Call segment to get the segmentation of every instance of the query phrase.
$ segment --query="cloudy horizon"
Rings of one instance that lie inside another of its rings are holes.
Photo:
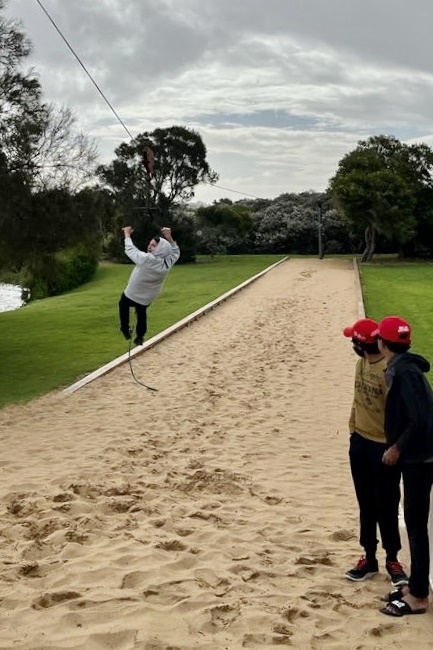
[[[117,111],[132,135],[177,124],[199,131],[207,148],[209,164],[219,175],[218,187],[199,185],[194,200],[209,202],[226,196],[237,201],[241,196],[222,187],[258,197],[273,198],[284,192],[324,191],[342,156],[355,147],[358,141],[380,133],[393,135],[403,141],[433,143],[430,109],[433,97],[433,48],[429,33],[433,18],[433,6],[429,0],[364,0],[363,4],[342,0],[269,0],[265,3],[252,0],[237,4],[227,0],[106,0],[90,3],[85,0],[42,0],[45,7]],[[81,128],[97,141],[101,162],[108,163],[114,156],[114,149],[128,137],[35,0],[10,0],[5,7],[8,16],[20,20],[34,47],[28,62],[38,73],[46,101],[71,107]]]

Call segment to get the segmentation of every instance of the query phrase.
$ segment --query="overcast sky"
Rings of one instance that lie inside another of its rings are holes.
[[[423,141],[433,147],[432,107],[433,103],[433,0],[189,0],[41,0],[124,121],[133,136],[142,131],[179,124],[199,131],[207,147],[209,163],[221,175],[217,185],[256,196],[273,198],[282,193],[325,189],[342,156],[356,146],[357,140],[381,133],[395,136],[403,141]],[[128,137],[35,0],[8,0],[7,15],[20,19],[34,46],[30,61],[39,75],[46,100],[72,107],[82,129],[96,139],[102,163],[112,160],[115,148]],[[196,200],[209,202],[225,196],[237,201],[240,195],[201,184],[196,190]]]

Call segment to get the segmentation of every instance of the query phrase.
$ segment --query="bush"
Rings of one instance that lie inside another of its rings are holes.
[[[172,211],[172,212],[169,216],[169,225],[171,225],[173,232],[173,237],[180,248],[180,256],[178,264],[194,263],[196,261],[197,243],[195,232],[195,225],[192,215],[189,214],[180,207]]]
[[[103,258],[109,261],[120,263],[126,263],[127,259],[126,261],[124,250],[124,237],[116,233],[108,233],[104,238],[103,242],[102,249]]]
[[[58,252],[53,255],[48,255],[38,259],[37,263],[27,267],[23,276],[25,285],[29,288],[31,301],[64,293],[78,287],[91,279],[95,274],[98,264],[98,260],[94,252],[87,250],[83,245]]]
[[[89,281],[95,274],[98,264],[98,260],[94,254],[80,246],[81,247],[70,248],[55,254],[54,278],[49,280],[50,284],[50,295],[57,295],[71,290]]]
[[[24,278],[23,274],[17,271],[5,270],[0,270],[0,282],[7,284],[19,285],[23,285]]]
[[[50,295],[49,290],[48,281],[40,278],[32,278],[30,276],[27,282],[29,289],[29,300],[37,300],[45,298]]]

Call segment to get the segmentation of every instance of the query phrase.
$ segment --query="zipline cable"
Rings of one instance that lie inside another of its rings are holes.
[[[204,183],[216,188],[221,189],[225,191],[231,192],[256,199],[260,199],[260,197],[241,191],[236,190],[220,186],[220,185],[215,184],[205,181],[201,181]]]
[[[112,105],[89,71],[80,58],[74,49],[70,44],[54,20],[45,8],[40,0],[36,0],[36,1],[56,30],[62,39],[76,59],[97,90],[111,110],[130,138],[133,139],[133,137],[126,125]]]
[[[52,17],[44,6],[41,0],[36,0],[36,1],[64,42],[78,62],[90,80],[97,90],[112,112],[132,141],[134,139],[131,133],[122,119],[117,112],[85,65],[70,43],[68,41]],[[220,186],[206,181],[201,181],[205,184],[226,191],[250,197],[258,200],[260,197],[244,192]]]

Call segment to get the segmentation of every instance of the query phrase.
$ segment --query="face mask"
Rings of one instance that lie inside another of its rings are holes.
[[[354,351],[358,356],[363,357],[365,356],[365,353],[360,344],[356,342],[353,342],[353,349]]]

